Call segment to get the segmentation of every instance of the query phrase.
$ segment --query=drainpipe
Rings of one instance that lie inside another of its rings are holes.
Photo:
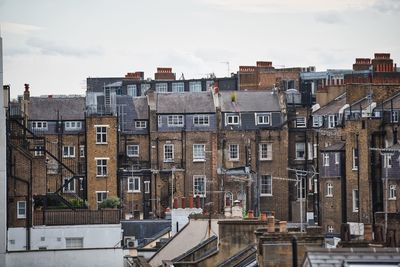
[[[292,265],[293,267],[297,267],[298,266],[297,261],[298,263],[297,247],[297,238],[298,237],[294,236],[292,238]]]
[[[358,201],[359,205],[358,210],[358,223],[362,222],[361,221],[361,200],[360,183],[360,166],[359,161],[360,163],[359,157],[360,159],[359,142],[359,135],[357,132],[356,136],[356,140],[357,154],[357,181],[358,197]]]

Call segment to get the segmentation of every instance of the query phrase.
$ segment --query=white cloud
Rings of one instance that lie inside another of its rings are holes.
[[[379,2],[379,0],[343,0],[327,1],[305,0],[301,1],[295,0],[205,0],[205,2],[213,6],[220,8],[252,13],[275,13],[277,12],[282,13],[286,12],[290,13],[303,12],[316,12],[330,10],[345,10],[352,9],[367,8]]]
[[[70,45],[58,43],[51,41],[44,40],[37,38],[29,38],[25,43],[32,48],[38,49],[41,54],[48,55],[56,55],[69,56],[82,57],[101,54],[100,48],[91,48],[75,47]]]
[[[336,24],[341,23],[343,22],[343,18],[341,16],[339,12],[335,12],[331,11],[329,12],[321,12],[315,15],[315,17],[316,21],[327,24]]]
[[[24,24],[9,22],[1,22],[1,28],[2,32],[7,33],[15,34],[20,35],[25,35],[30,34],[33,32],[39,31],[43,29],[42,27],[37,26],[28,24]]]

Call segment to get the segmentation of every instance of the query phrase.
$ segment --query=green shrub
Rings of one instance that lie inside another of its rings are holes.
[[[109,197],[99,204],[98,207],[99,209],[110,208],[119,208],[121,203],[119,198],[117,197]]]

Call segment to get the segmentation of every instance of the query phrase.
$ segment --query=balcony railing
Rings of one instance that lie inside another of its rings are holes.
[[[34,225],[75,225],[98,224],[120,224],[120,210],[116,209],[106,209],[104,210],[74,210],[76,211],[68,210],[35,210],[33,218]]]

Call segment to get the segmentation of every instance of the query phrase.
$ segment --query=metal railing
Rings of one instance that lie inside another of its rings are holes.
[[[120,224],[120,209],[105,209],[103,210],[43,210],[35,210],[34,212],[33,225],[74,225],[99,224]]]

